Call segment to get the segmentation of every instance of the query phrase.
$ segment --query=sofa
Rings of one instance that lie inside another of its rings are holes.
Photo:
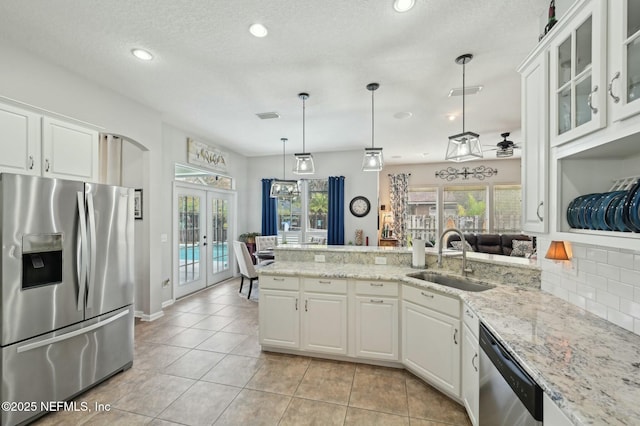
[[[531,237],[523,234],[488,234],[464,233],[465,239],[473,251],[491,254],[496,254],[508,256],[512,256],[513,248],[513,241],[532,241],[532,250],[535,250],[536,246],[535,237]],[[460,241],[459,235],[455,234],[450,234],[445,247],[455,249],[453,242]]]

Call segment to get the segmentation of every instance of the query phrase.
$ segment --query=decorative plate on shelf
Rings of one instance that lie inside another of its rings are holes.
[[[355,196],[351,201],[349,206],[351,214],[357,217],[363,217],[367,215],[370,211],[371,206],[369,201],[366,197],[362,196]]]

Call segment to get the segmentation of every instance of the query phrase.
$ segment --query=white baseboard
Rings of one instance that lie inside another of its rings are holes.
[[[163,309],[168,307],[174,304],[175,303],[175,299],[172,299],[162,302],[161,306]]]
[[[158,319],[164,316],[164,312],[160,311],[150,315],[145,314],[141,311],[135,311],[134,313],[135,317],[139,318],[143,321],[153,321]]]

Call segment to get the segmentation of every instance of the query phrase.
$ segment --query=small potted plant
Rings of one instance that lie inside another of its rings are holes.
[[[254,244],[255,242],[255,237],[262,235],[258,232],[247,232],[249,233],[244,233],[239,236],[239,241],[250,244]]]

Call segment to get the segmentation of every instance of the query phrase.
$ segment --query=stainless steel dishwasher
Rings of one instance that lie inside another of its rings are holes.
[[[485,326],[481,322],[480,327],[479,343],[481,348],[480,355],[480,385],[479,426],[517,426],[542,425],[543,413],[543,399],[542,390]]]

